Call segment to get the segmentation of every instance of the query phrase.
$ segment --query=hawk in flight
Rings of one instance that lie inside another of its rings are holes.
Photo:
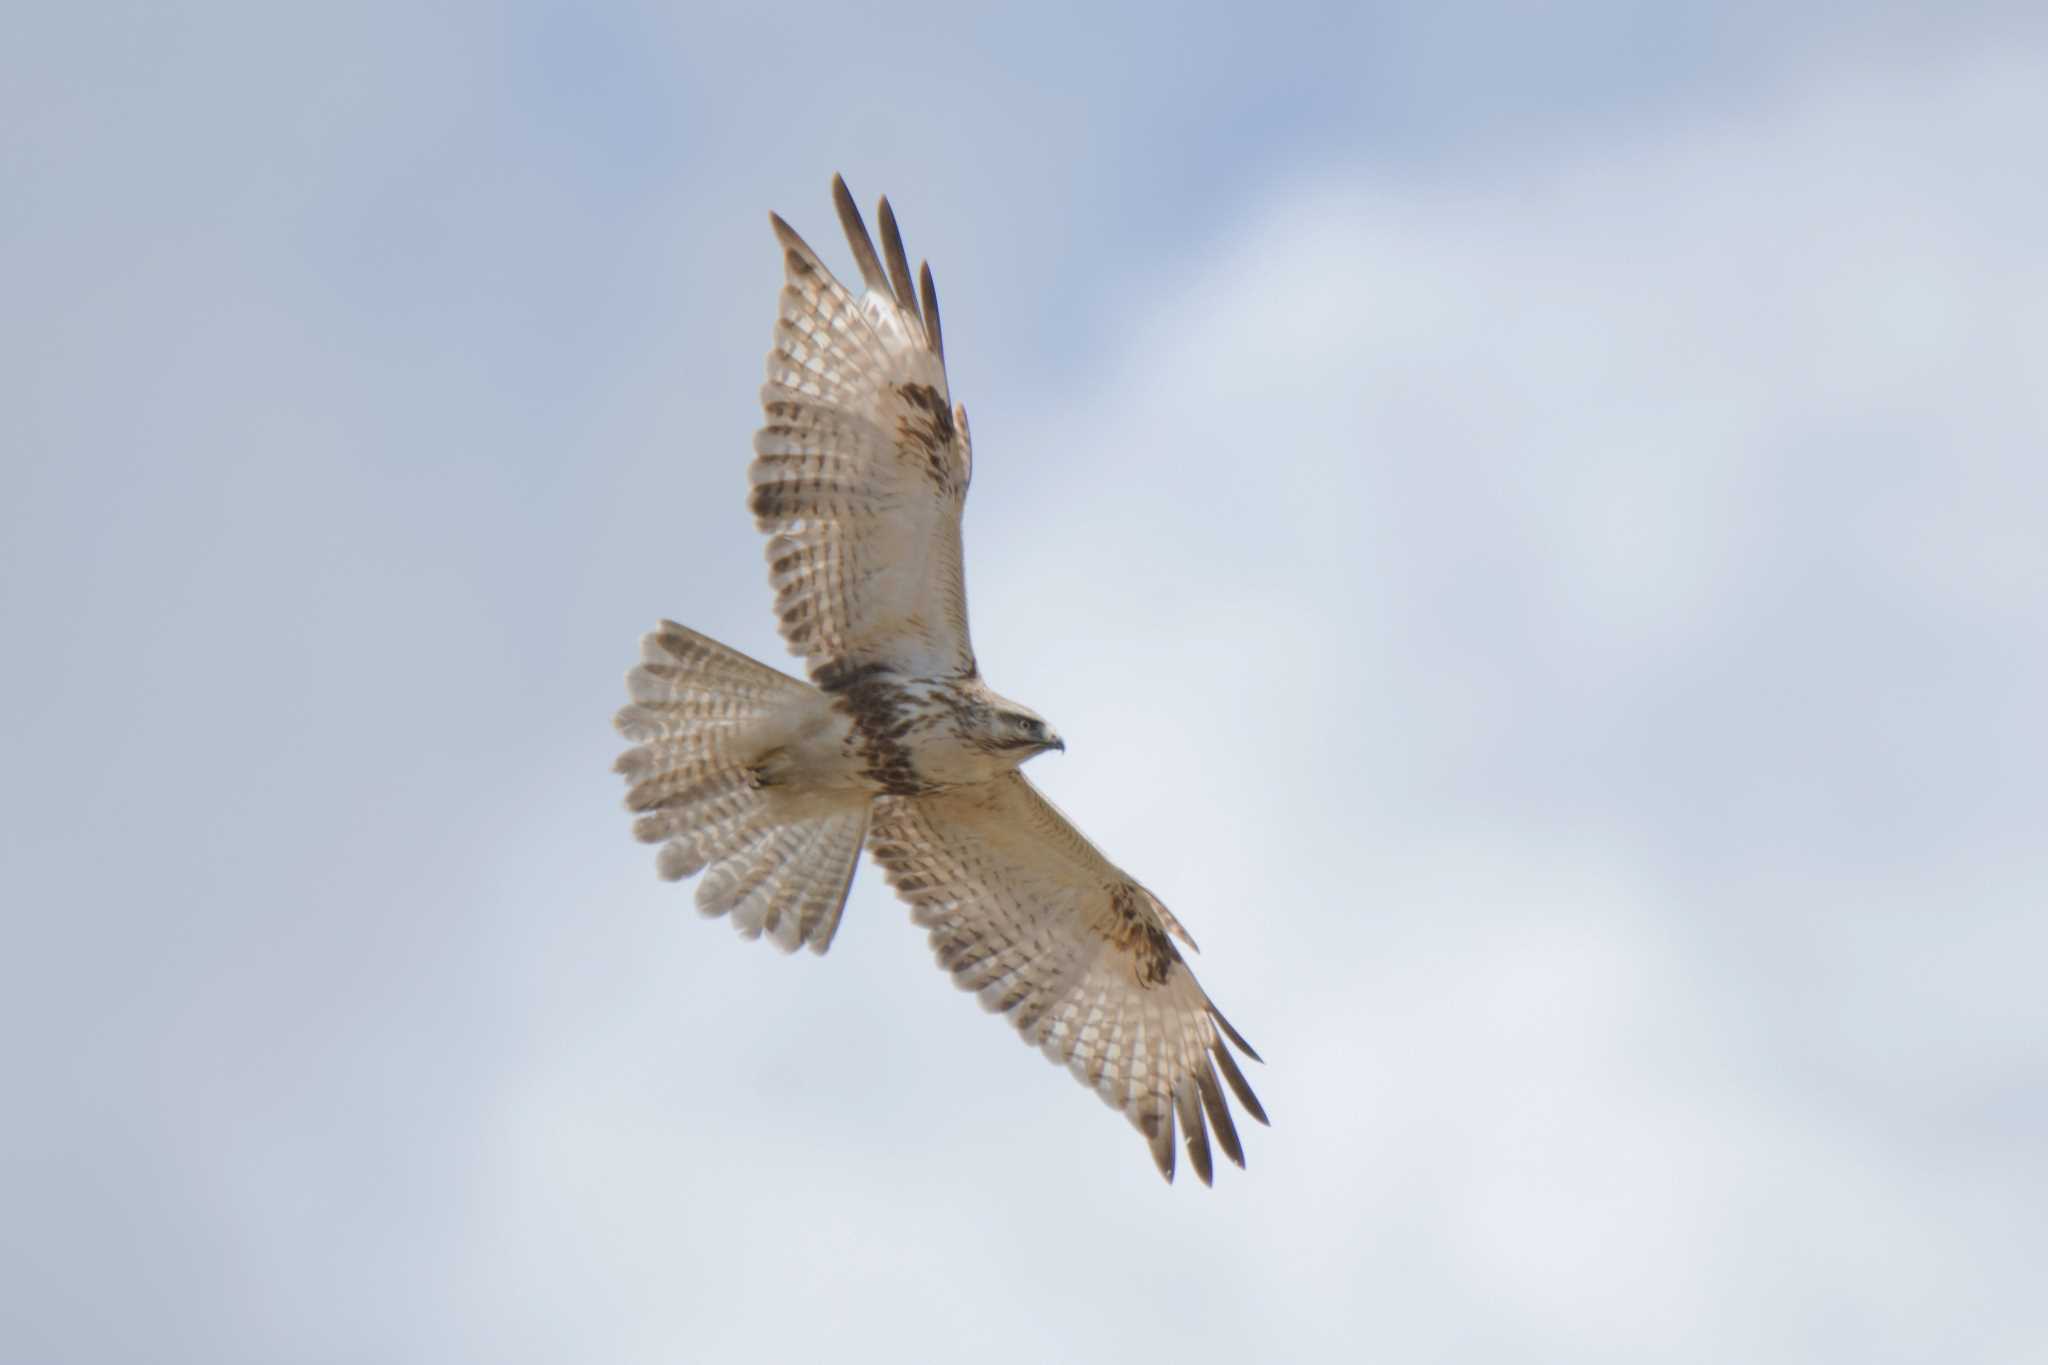
[[[781,635],[809,669],[801,682],[671,621],[646,636],[615,725],[634,746],[618,759],[639,840],[659,845],[658,872],[672,881],[702,873],[695,900],[707,915],[729,915],[742,935],[826,951],[865,844],[955,980],[1123,1115],[1142,1133],[1163,1176],[1174,1175],[1176,1119],[1195,1174],[1212,1181],[1211,1138],[1240,1167],[1244,1155],[1223,1087],[1261,1124],[1267,1119],[1229,1048],[1256,1055],[1198,985],[1174,940],[1194,944],[1168,909],[1086,840],[1020,773],[1025,760],[1065,745],[1044,719],[984,683],[968,636],[960,522],[973,466],[966,413],[950,399],[933,276],[926,265],[914,279],[890,203],[879,203],[880,254],[842,178],[833,195],[865,288],[849,292],[780,216],[770,215],[786,267],[750,474],[750,509],[764,534]]]

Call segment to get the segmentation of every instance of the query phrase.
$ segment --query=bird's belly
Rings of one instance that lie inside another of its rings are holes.
[[[955,786],[985,783],[1002,775],[1015,765],[981,747],[964,742],[949,726],[937,726],[933,729],[905,736],[909,767],[925,790]]]
[[[949,724],[907,717],[883,730],[868,726],[836,709],[822,707],[776,735],[772,746],[755,766],[763,784],[811,789],[864,790],[882,794],[913,795],[960,785],[980,784],[1001,776],[1011,765],[984,749],[964,742]]]
[[[763,785],[811,789],[873,790],[873,785],[864,774],[865,765],[853,722],[819,695],[802,713],[782,716],[772,732],[761,737],[759,756],[750,764]]]

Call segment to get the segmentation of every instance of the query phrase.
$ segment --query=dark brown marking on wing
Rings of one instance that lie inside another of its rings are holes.
[[[905,382],[896,389],[909,409],[899,423],[899,437],[924,451],[927,475],[943,493],[953,496],[962,490],[953,447],[958,433],[953,416],[943,396],[931,385]]]
[[[889,677],[893,671],[885,664],[877,662],[859,663],[849,660],[831,660],[812,669],[812,680],[823,692],[840,694],[863,684],[875,683]]]
[[[1139,985],[1147,989],[1163,984],[1182,957],[1148,911],[1143,899],[1144,893],[1133,883],[1121,882],[1111,888],[1111,906],[1114,918],[1109,928],[1112,943],[1131,955],[1134,975]]]

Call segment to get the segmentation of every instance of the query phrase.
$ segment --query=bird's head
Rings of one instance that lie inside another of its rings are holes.
[[[1044,719],[1028,708],[1001,698],[992,698],[990,706],[976,709],[974,720],[975,740],[990,752],[1010,759],[1014,766],[1048,750],[1065,750],[1064,742]]]

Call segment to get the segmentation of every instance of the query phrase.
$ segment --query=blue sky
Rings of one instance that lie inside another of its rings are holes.
[[[4,1030],[16,1108],[1,1138],[0,1346],[36,1360],[881,1359],[2012,1360],[2043,1353],[2048,1051],[2043,586],[2048,580],[2048,192],[2030,171],[2048,115],[2048,36],[2022,6],[1036,8],[1027,20],[927,9],[48,7],[13,24],[0,85],[0,567],[5,567]],[[778,209],[840,266],[826,186],[891,198],[943,292],[953,387],[975,416],[967,575],[983,669],[1069,739],[1033,777],[1195,932],[1204,984],[1270,1061],[1252,1077],[1275,1120],[1213,1189],[1162,1185],[1129,1130],[952,988],[870,866],[829,957],[789,960],[700,919],[628,835],[608,722],[639,633],[663,615],[780,659],[743,482],[779,267],[765,212]]]

